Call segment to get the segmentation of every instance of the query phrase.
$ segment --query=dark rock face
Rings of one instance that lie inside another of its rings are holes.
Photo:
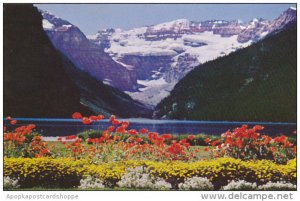
[[[102,49],[109,48],[110,46],[110,38],[109,38],[115,31],[115,30],[111,28],[112,29],[106,29],[98,31],[98,33],[97,33],[95,38],[89,38],[89,40],[95,44],[99,45]]]
[[[172,68],[168,68],[165,73],[164,75],[164,79],[169,83],[175,82],[183,78],[187,73],[193,69],[198,62],[196,57],[188,54],[184,54],[186,55],[179,55],[177,62]]]
[[[239,42],[246,42],[250,40],[256,41],[260,39],[262,34],[265,32],[266,34],[270,34],[283,28],[288,24],[296,21],[297,17],[297,12],[294,8],[289,8],[280,15],[279,17],[272,21],[269,21],[261,19],[252,20],[245,30],[244,30],[239,34],[238,39]]]
[[[64,70],[64,63],[60,55],[55,49],[44,32],[42,26],[42,18],[37,9],[30,5],[5,4],[4,7],[4,115],[10,115],[18,117],[69,117],[75,111],[87,113],[91,111],[80,104],[80,94],[78,89]]]
[[[139,67],[135,69],[136,73],[138,79],[145,80],[150,78],[151,79],[156,79],[160,78],[167,69],[166,69],[172,62],[172,57],[164,55],[160,56],[148,56],[130,55],[126,55],[121,58],[121,61],[127,64],[134,66],[139,66]]]
[[[105,85],[77,67],[64,55],[54,48],[42,26],[42,17],[36,8],[28,4],[24,5],[18,4],[4,4],[4,115],[10,115],[16,117],[65,117],[69,118],[73,112],[78,111],[86,115],[101,113],[106,115],[115,114],[121,117],[149,117],[151,111],[141,104],[135,101],[118,89]],[[85,48],[84,41],[80,32],[73,32],[74,34],[70,39],[75,40]]]
[[[74,82],[80,90],[80,99],[81,103],[89,108],[98,114],[103,114],[108,117],[110,114],[114,114],[123,118],[138,117],[145,117],[150,118],[152,114],[152,110],[149,109],[142,104],[134,100],[128,95],[116,88],[104,84],[96,79],[92,77],[86,72],[83,71],[76,67],[69,65],[67,65],[65,69]],[[65,59],[67,63],[71,62],[66,58]]]
[[[294,22],[296,22],[297,18],[297,11],[295,9],[291,8],[290,8],[284,12],[276,19],[270,24],[270,26],[274,31],[274,29],[278,29],[282,28],[289,23]]]
[[[56,17],[46,12],[42,12],[43,18],[54,26],[50,28],[45,30],[50,39],[56,48],[66,55],[72,62],[82,70],[86,71],[92,76],[101,81],[104,81],[108,84],[119,89],[124,90],[132,91],[137,84],[135,74],[135,72],[119,64],[112,59],[102,48],[88,40],[84,34],[75,26],[66,21]]]
[[[183,19],[174,22],[173,24],[167,25],[164,27],[157,28],[155,25],[148,27],[146,31],[141,37],[148,41],[155,41],[164,40],[168,38],[171,38],[175,40],[182,37],[184,34],[191,35],[207,31],[211,31],[215,34],[219,34],[223,37],[229,37],[233,35],[238,35],[242,30],[241,25],[237,21],[215,20],[209,20],[198,22],[185,20]]]

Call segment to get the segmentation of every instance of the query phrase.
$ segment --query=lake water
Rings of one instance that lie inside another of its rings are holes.
[[[216,135],[220,135],[228,130],[233,129],[242,125],[246,124],[250,126],[257,125],[261,125],[266,128],[260,133],[265,134],[273,136],[284,134],[288,136],[296,136],[292,133],[297,129],[296,123],[280,123],[258,122],[237,122],[215,121],[194,121],[172,120],[162,120],[140,119],[120,119],[130,122],[129,129],[136,129],[145,128],[150,131],[154,131],[160,133],[160,134],[167,133],[175,134],[179,135],[184,134],[194,134],[203,133]],[[37,125],[36,130],[44,136],[64,136],[76,134],[89,129],[99,130],[103,130],[107,128],[107,126],[111,125],[107,120],[103,120],[99,122],[92,123],[91,125],[83,125],[80,120],[68,119],[32,118],[14,118],[18,121],[16,125],[10,125],[8,121],[4,120],[4,126],[6,126],[8,130],[12,130],[12,129],[21,125],[26,125],[32,123]]]

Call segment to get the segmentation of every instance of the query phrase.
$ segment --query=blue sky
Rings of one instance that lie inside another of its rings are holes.
[[[240,19],[246,22],[256,17],[260,17],[272,20],[279,16],[283,11],[292,6],[296,8],[296,4],[34,4],[39,8],[50,12],[64,19],[77,26],[86,34],[95,34],[98,30],[106,28],[118,28],[127,29],[160,23],[183,18],[197,21],[215,19],[233,20]]]

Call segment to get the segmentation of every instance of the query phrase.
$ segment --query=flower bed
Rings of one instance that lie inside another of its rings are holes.
[[[248,161],[243,161],[238,159],[228,158],[220,158],[209,161],[190,162],[192,163],[177,161],[170,162],[141,161],[126,161],[114,163],[92,164],[87,160],[83,159],[77,160],[73,160],[69,158],[59,158],[55,159],[49,158],[4,158],[4,176],[14,179],[18,179],[20,187],[31,187],[35,186],[54,187],[76,187],[80,185],[80,180],[90,176],[102,180],[108,187],[113,188],[118,186],[117,184],[128,171],[129,168],[144,167],[147,174],[154,179],[162,179],[171,184],[172,189],[178,189],[178,184],[185,182],[186,178],[191,178],[196,176],[206,178],[211,182],[215,189],[219,189],[223,186],[227,185],[229,180],[244,180],[248,182],[254,182],[258,185],[262,185],[268,182],[277,182],[282,181],[294,184],[296,183],[296,159],[291,160],[285,165],[277,164],[268,160]]]
[[[273,138],[259,133],[264,127],[258,125],[251,128],[245,125],[223,134],[217,138],[212,138],[208,136],[201,136],[189,135],[179,139],[170,134],[162,134],[151,132],[144,128],[139,130],[129,129],[129,122],[125,121],[121,122],[112,115],[109,119],[112,125],[102,132],[96,132],[86,138],[74,135],[57,138],[57,143],[50,143],[44,142],[39,134],[35,132],[35,125],[31,124],[19,127],[11,131],[4,130],[4,174],[7,188],[14,188],[19,187],[23,188],[40,187],[47,188],[114,189],[123,188],[127,189],[168,190],[235,190],[242,189],[247,190],[294,189],[296,182],[296,146],[287,139],[284,135]],[[89,124],[104,119],[103,115],[83,117],[78,113],[74,113],[73,118],[82,119],[83,124]],[[16,120],[7,117],[11,124],[16,124]],[[205,148],[198,146],[205,144]]]

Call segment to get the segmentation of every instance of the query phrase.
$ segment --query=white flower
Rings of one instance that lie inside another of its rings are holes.
[[[257,185],[258,184],[254,183],[247,182],[243,180],[238,180],[240,181],[232,181],[228,184],[226,186],[222,187],[222,190],[257,190]]]
[[[18,184],[18,179],[13,179],[7,176],[8,177],[4,177],[4,181],[3,186],[4,184],[3,188],[6,189],[10,189],[19,188],[20,186]]]
[[[167,190],[171,188],[171,184],[165,181],[164,179],[160,178],[155,178],[150,175],[150,171],[146,168],[141,166],[139,167],[126,169],[126,174],[123,175],[121,179],[117,184],[119,187],[123,188],[140,189],[161,190]]]
[[[276,182],[269,182],[261,186],[259,186],[259,189],[262,190],[295,190],[297,189],[296,185],[295,185],[291,183],[280,182],[278,181],[279,182],[274,183]]]
[[[103,186],[103,181],[97,178],[96,178],[89,176],[87,178],[83,179],[81,179],[80,184],[79,189],[84,189],[99,188],[105,188],[104,184]]]
[[[196,177],[188,178],[186,179],[184,183],[180,183],[179,185],[179,189],[182,190],[213,190],[213,184],[206,178],[199,177],[195,176]]]
[[[168,190],[172,188],[170,187],[172,187],[170,183],[166,182],[164,179],[160,178],[158,178],[155,182],[153,186],[153,189],[158,190]]]

